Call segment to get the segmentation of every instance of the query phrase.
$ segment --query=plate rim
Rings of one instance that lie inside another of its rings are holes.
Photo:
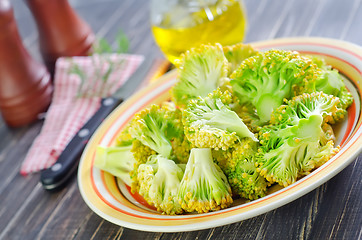
[[[242,217],[240,214],[230,215],[223,219],[222,223],[219,217],[209,221],[203,221],[202,224],[190,224],[174,225],[170,226],[166,225],[159,225],[139,224],[122,220],[110,215],[108,210],[106,213],[95,204],[93,199],[89,199],[88,194],[85,190],[82,177],[84,171],[93,171],[90,169],[85,170],[83,166],[91,144],[97,141],[97,137],[101,131],[111,125],[112,116],[117,112],[121,111],[122,104],[108,117],[104,121],[91,138],[86,147],[80,161],[78,171],[78,185],[82,198],[91,209],[93,211],[101,217],[117,225],[137,230],[145,231],[158,232],[193,231],[226,225],[257,216],[282,206],[308,193],[324,183],[341,171],[355,159],[361,151],[362,147],[359,147],[357,151],[353,151],[351,155],[347,156],[344,162],[339,164],[323,177],[309,185],[305,186],[298,190],[290,192],[293,193],[287,197],[283,197],[269,203],[242,213]],[[265,46],[272,48],[280,48],[279,44],[284,47],[288,46],[308,44],[312,46],[321,46],[328,47],[336,46],[340,51],[348,50],[350,54],[357,56],[362,65],[362,48],[358,45],[340,40],[324,38],[306,37],[297,37],[295,38],[280,38],[271,40],[261,41],[250,43],[253,47],[258,48]],[[161,85],[172,77],[176,76],[175,72],[171,72],[159,81],[138,92],[125,102],[129,105],[136,99],[137,99],[149,89],[153,89]],[[355,124],[357,128],[349,142],[354,138],[357,138],[350,145],[355,146],[357,143],[362,142],[361,136],[361,119]],[[311,174],[315,175],[324,169],[326,168],[314,170]],[[283,191],[288,191],[289,187],[283,189]],[[227,211],[221,210],[220,215]],[[362,68],[358,71],[361,75]],[[251,203],[258,202],[257,199]],[[359,56],[356,52],[360,52]],[[359,132],[359,136],[355,135]],[[274,193],[268,196],[272,196]],[[292,186],[295,187],[294,183]],[[342,155],[342,153],[337,155]]]

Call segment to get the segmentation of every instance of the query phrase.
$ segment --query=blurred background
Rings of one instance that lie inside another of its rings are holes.
[[[361,35],[357,33],[362,30],[362,5],[360,0],[354,0],[334,1],[334,4],[328,4],[329,0],[261,0],[257,1],[253,0],[243,0],[248,17],[248,25],[245,42],[250,42],[281,37],[306,36],[319,36],[340,39],[348,39],[348,41],[361,45],[362,42]],[[70,4],[77,12],[91,27],[97,36],[106,39],[111,43],[115,44],[114,40],[118,30],[123,30],[130,41],[129,53],[141,54],[147,56],[153,56],[163,58],[163,55],[153,40],[150,27],[149,14],[139,14],[145,7],[149,8],[150,0],[69,0]],[[13,0],[12,2],[19,30],[25,46],[34,58],[41,61],[41,57],[38,46],[38,36],[34,20],[24,0]]]

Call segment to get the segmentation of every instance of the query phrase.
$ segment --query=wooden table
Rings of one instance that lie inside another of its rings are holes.
[[[41,121],[26,127],[10,129],[0,119],[0,239],[362,239],[362,170],[361,155],[345,169],[329,181],[310,193],[280,208],[250,219],[221,227],[198,231],[179,233],[157,233],[137,231],[117,226],[104,220],[90,210],[80,195],[75,176],[65,189],[56,193],[45,192],[39,182],[39,173],[24,177],[19,174],[19,168],[30,146],[42,127]],[[246,42],[293,36],[315,36],[341,39],[362,45],[362,0],[356,0],[287,0],[259,0],[245,0],[249,21],[249,26]],[[125,32],[131,41],[130,52],[151,57],[163,58],[151,35],[148,18],[148,1],[136,0],[70,0],[72,5],[100,37],[113,41],[120,28]],[[18,25],[25,46],[34,57],[40,60],[37,31],[32,16],[23,0],[13,0],[13,4]]]

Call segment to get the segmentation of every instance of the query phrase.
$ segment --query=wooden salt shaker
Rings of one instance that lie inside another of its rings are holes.
[[[54,69],[57,58],[64,56],[84,56],[89,55],[93,43],[95,39],[95,37],[91,29],[87,23],[81,19],[69,4],[67,0],[26,0],[27,3],[36,21],[39,34],[40,51],[41,51],[43,59],[52,75],[54,74]]]
[[[50,75],[45,67],[33,59],[24,47],[16,24],[12,7],[9,0],[0,0],[0,111],[5,122],[12,127],[17,127],[29,124],[37,119],[39,114],[46,110],[50,103],[51,99],[52,89]]]

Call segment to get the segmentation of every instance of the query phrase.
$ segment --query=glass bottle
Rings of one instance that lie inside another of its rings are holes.
[[[193,47],[197,47],[201,44],[215,43],[217,42],[223,45],[231,45],[243,41],[245,35],[247,23],[247,17],[242,0],[151,0],[151,10],[150,8],[152,30],[154,38],[161,50],[169,60],[173,63],[179,58],[180,54]]]

